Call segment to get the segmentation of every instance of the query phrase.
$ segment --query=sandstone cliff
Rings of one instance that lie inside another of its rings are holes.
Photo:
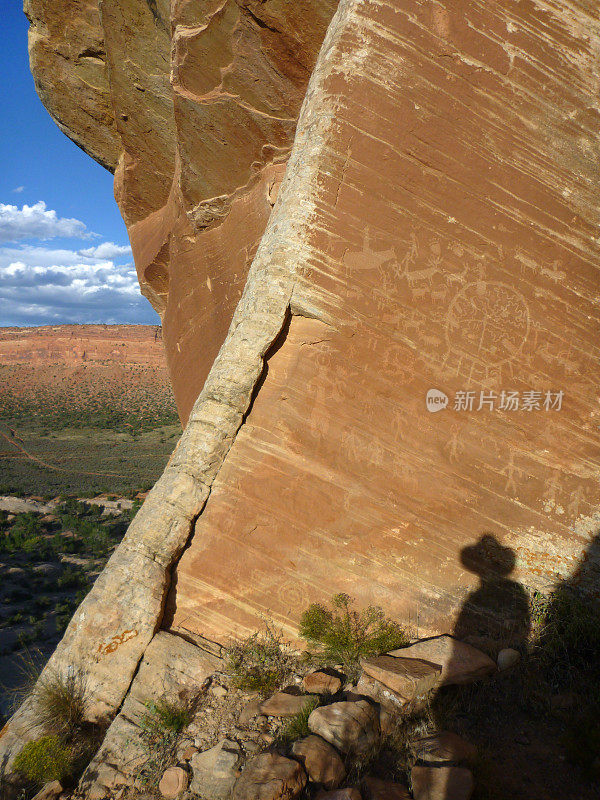
[[[59,325],[22,328],[0,328],[0,364],[4,366],[24,364],[38,366],[63,363],[74,365],[84,362],[116,362],[164,367],[164,350],[162,344],[162,333],[160,327],[147,325]]]
[[[599,208],[597,203],[600,27],[596,7],[582,1],[508,3],[341,0],[306,86],[332,8],[321,3],[160,3],[147,7],[122,0],[104,0],[100,10],[109,88],[120,144],[115,190],[128,225],[142,287],[162,314],[169,366],[186,430],[161,480],[156,484],[119,548],[71,623],[51,663],[79,663],[89,674],[98,713],[110,716],[119,708],[147,646],[160,627],[198,642],[222,642],[233,633],[253,630],[266,610],[292,635],[304,604],[342,590],[430,630],[450,625],[468,591],[485,579],[485,570],[463,556],[468,545],[490,533],[515,552],[514,578],[542,589],[575,571],[598,529],[599,415],[593,373],[597,367]],[[27,707],[10,723],[4,742],[19,743]],[[285,163],[302,95],[304,99],[289,160]]]

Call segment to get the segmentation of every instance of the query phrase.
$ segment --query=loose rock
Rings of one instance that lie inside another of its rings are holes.
[[[260,707],[263,701],[261,697],[254,697],[243,708],[239,716],[239,720],[240,724],[245,725],[252,719],[260,714]]]
[[[310,703],[317,699],[315,695],[303,695],[296,692],[285,690],[276,693],[260,705],[260,712],[268,716],[281,717],[293,716],[299,713]]]
[[[308,726],[310,730],[332,744],[344,753],[365,754],[378,741],[380,732],[379,715],[379,710],[376,705],[366,700],[355,701],[344,701],[335,703],[315,709],[311,714],[308,721]]]
[[[54,781],[46,784],[33,798],[33,800],[54,800],[59,797],[63,790],[62,784],[58,781]]]
[[[190,765],[193,771],[193,777],[190,787],[191,791],[199,794],[207,800],[222,800],[230,795],[232,789],[239,775],[238,763],[241,755],[237,743],[229,740],[224,740],[209,750],[193,755],[190,761]]]
[[[173,800],[181,795],[187,790],[189,782],[189,777],[186,771],[182,767],[174,766],[168,768],[164,773],[159,784],[159,790],[162,796],[168,800]]]
[[[343,762],[336,750],[320,736],[310,735],[293,743],[292,754],[301,761],[311,781],[322,784],[326,789],[334,789],[340,785],[346,775],[346,771]]]
[[[339,674],[332,670],[318,670],[305,676],[303,680],[303,684],[306,691],[318,694],[334,694],[339,691],[342,685],[342,681]]]
[[[389,655],[410,658],[421,659],[441,667],[441,673],[438,680],[438,685],[463,684],[489,675],[496,671],[496,663],[480,650],[449,635],[443,635],[421,640],[407,647],[392,651]]]
[[[429,765],[454,763],[458,764],[463,762],[472,763],[477,755],[477,749],[457,734],[449,731],[442,731],[428,736],[424,736],[412,742],[412,750],[416,759]]]
[[[360,663],[363,670],[367,675],[379,682],[407,700],[412,700],[425,695],[437,685],[442,669],[440,665],[416,658],[406,658],[399,656],[383,655],[378,657],[363,658]]]
[[[411,772],[412,789],[414,800],[469,800],[472,794],[474,786],[473,777],[469,769],[461,767],[442,767],[414,766]]]
[[[388,711],[395,716],[399,712],[406,708],[410,701],[393,691],[388,687],[363,672],[354,691],[346,693],[346,699],[351,700],[356,700],[365,696],[370,697]]]
[[[505,648],[498,652],[497,663],[498,670],[501,671],[508,669],[516,665],[520,661],[521,655],[517,650],[510,648]]]
[[[276,753],[263,753],[250,760],[246,765],[233,790],[232,800],[292,800],[300,794],[306,784],[306,775],[302,766],[299,762],[284,757]]]

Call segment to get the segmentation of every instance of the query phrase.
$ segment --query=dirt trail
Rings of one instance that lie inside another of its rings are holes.
[[[22,440],[17,438],[10,427],[11,435],[7,435],[4,431],[0,431],[0,434],[8,443],[16,448],[22,456],[46,468],[54,471],[63,473],[76,472],[81,475],[97,477],[113,477],[124,478],[125,476],[119,473],[111,472],[90,472],[82,471],[76,468],[64,468],[48,462],[28,452],[20,443]],[[7,454],[8,458],[17,458],[17,455]]]

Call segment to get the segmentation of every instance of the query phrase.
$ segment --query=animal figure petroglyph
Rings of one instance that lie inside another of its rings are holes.
[[[566,278],[566,272],[559,267],[562,266],[558,260],[554,260],[550,268],[546,267],[542,267],[540,270],[540,274],[551,279],[553,281],[557,283],[565,278]]]
[[[370,229],[367,225],[365,232],[362,251],[345,252],[342,260],[347,271],[364,271],[379,270],[385,264],[396,259],[396,255],[393,248],[381,251],[376,251],[371,247],[370,240]]]

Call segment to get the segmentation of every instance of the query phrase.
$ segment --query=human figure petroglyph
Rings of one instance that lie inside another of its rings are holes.
[[[515,454],[511,453],[506,467],[500,471],[500,474],[506,476],[507,480],[504,489],[507,494],[509,492],[515,496],[517,492],[517,485],[516,481],[520,479],[523,475],[523,471],[515,465]]]
[[[586,495],[584,489],[580,484],[570,495],[568,504],[566,510],[569,515],[575,518],[579,517],[581,504],[586,501]]]
[[[547,479],[544,485],[544,495],[547,501],[553,504],[556,503],[557,494],[561,488],[559,476],[559,471],[554,471],[551,477]]]
[[[427,324],[427,318],[425,314],[417,309],[412,309],[410,316],[403,320],[402,322],[403,327],[409,330],[417,331],[423,328],[423,326]]]
[[[451,435],[443,449],[447,452],[449,461],[452,463],[459,461],[460,457],[464,451],[465,447],[460,436],[460,430],[457,428],[453,428]]]

